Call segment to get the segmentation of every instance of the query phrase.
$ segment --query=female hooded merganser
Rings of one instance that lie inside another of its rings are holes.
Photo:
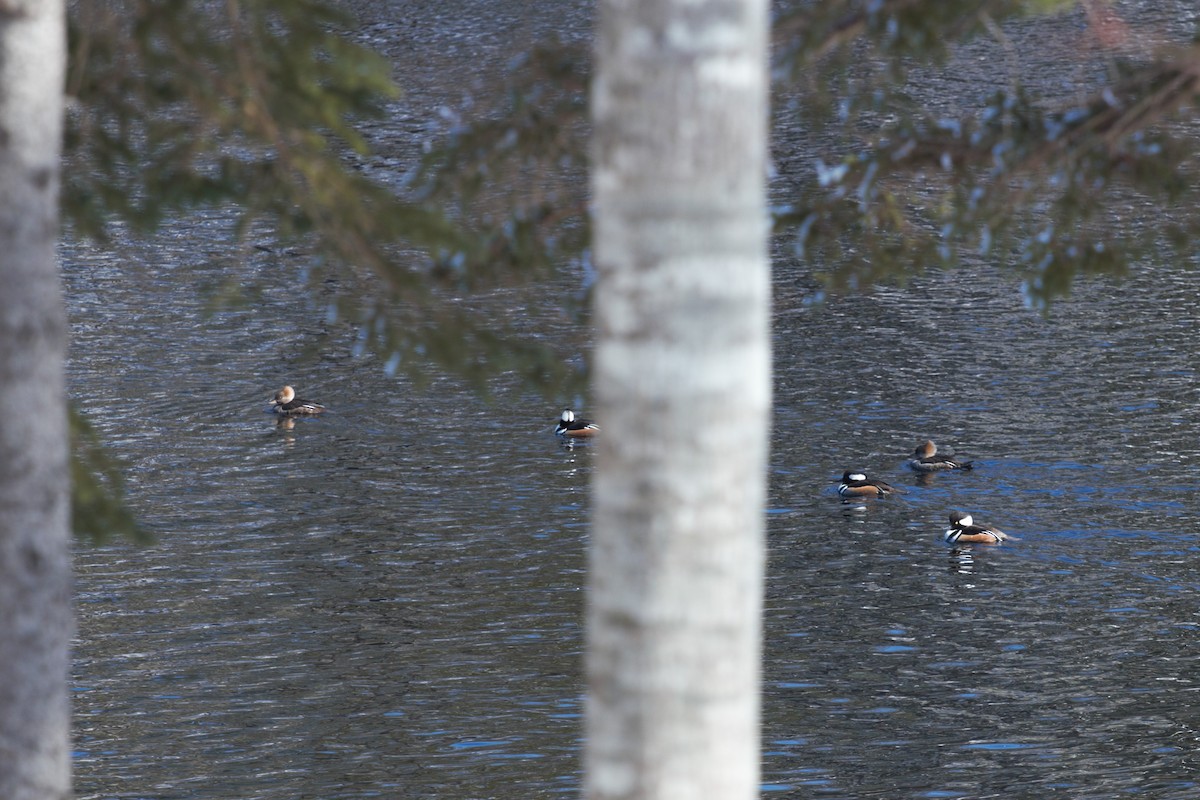
[[[958,469],[969,470],[973,469],[973,462],[960,462],[944,456],[937,456],[937,446],[932,440],[928,440],[913,450],[912,457],[905,463],[913,470],[919,472],[929,472]]]
[[[842,497],[878,496],[893,493],[902,493],[902,491],[884,482],[870,479],[863,473],[846,471],[843,475],[837,490]]]
[[[573,438],[581,438],[594,436],[600,431],[599,426],[593,421],[576,417],[572,410],[568,409],[563,411],[555,429],[555,435]]]
[[[952,511],[949,515],[950,527],[944,534],[945,541],[951,544],[971,543],[999,544],[1005,541],[1018,541],[1018,539],[994,527],[986,525],[974,525],[972,515],[958,511]]]
[[[274,395],[272,406],[272,411],[283,416],[314,415],[322,413],[325,409],[323,405],[297,398],[293,386],[285,386]]]

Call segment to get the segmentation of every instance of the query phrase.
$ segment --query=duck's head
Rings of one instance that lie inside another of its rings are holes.
[[[949,515],[949,520],[952,527],[963,528],[973,525],[973,519],[971,515],[960,511],[952,511]]]
[[[866,473],[846,471],[843,475],[842,482],[861,481],[866,481]]]
[[[295,397],[295,392],[293,386],[287,385],[278,391],[274,396],[273,402],[276,404],[285,404],[291,402]]]
[[[921,444],[914,450],[914,456],[920,459],[929,458],[936,454],[937,450],[936,444],[932,440],[928,440]]]
[[[560,421],[567,424],[571,423],[575,421],[575,416],[573,411],[569,409],[565,409],[561,414]]]

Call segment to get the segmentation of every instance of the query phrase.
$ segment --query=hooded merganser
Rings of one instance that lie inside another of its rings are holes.
[[[555,429],[555,434],[559,436],[574,438],[590,437],[596,435],[600,430],[598,425],[593,421],[576,417],[572,410],[568,409],[563,411]]]
[[[322,413],[326,409],[323,405],[297,398],[293,386],[285,386],[274,395],[272,406],[272,411],[283,416],[314,415]]]
[[[905,464],[916,472],[929,472],[958,469],[969,470],[973,469],[973,462],[960,462],[944,456],[937,456],[937,446],[931,439],[915,448],[911,457]]]
[[[972,515],[958,511],[952,511],[949,515],[950,527],[944,534],[945,541],[951,544],[971,543],[999,544],[1005,541],[1018,541],[1018,539],[994,527],[986,525],[974,525]]]
[[[893,493],[903,493],[902,491],[884,482],[870,479],[863,473],[846,471],[843,475],[837,490],[842,497],[878,496]]]

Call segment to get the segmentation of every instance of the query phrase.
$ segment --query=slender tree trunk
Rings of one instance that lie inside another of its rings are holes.
[[[0,409],[4,413],[0,423],[0,798],[7,800],[59,800],[71,796],[69,703],[67,693],[68,649],[72,628],[70,568],[68,447],[63,375],[66,339],[66,324],[55,257],[58,228],[58,197],[65,59],[64,9],[61,0],[8,0],[0,4]]]
[[[588,625],[585,790],[589,798],[752,798],[759,789],[759,702],[765,477],[770,398],[769,271],[766,248],[767,3],[763,0],[602,0],[599,11],[598,56],[593,94],[597,354],[595,384],[602,431],[597,447]]]

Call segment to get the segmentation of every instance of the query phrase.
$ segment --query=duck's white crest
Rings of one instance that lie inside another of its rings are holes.
[[[960,527],[968,527],[973,525],[973,517],[969,514],[964,515],[958,520],[957,525]]]
[[[866,475],[862,473],[851,473],[848,478],[852,481],[866,481]]]
[[[563,411],[561,417],[561,421],[564,423],[569,423],[574,422],[575,418],[573,411],[568,409]]]

